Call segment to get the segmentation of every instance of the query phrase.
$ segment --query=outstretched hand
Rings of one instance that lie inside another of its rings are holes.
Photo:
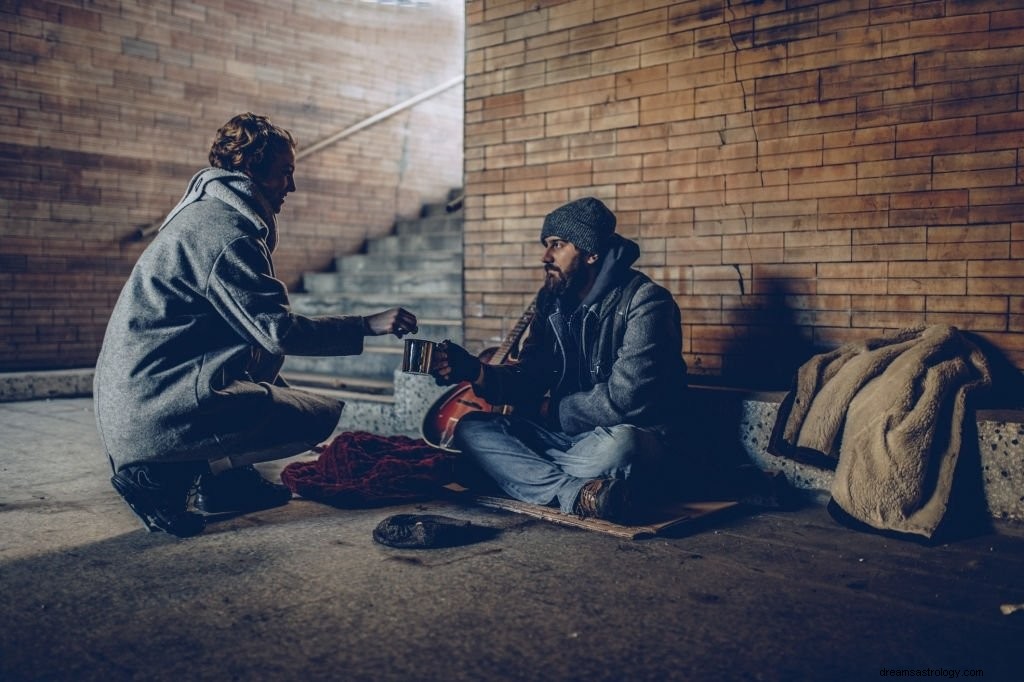
[[[414,314],[400,307],[396,307],[385,311],[364,317],[364,322],[368,335],[378,336],[392,334],[399,338],[418,331],[417,320]]]
[[[482,362],[459,345],[447,340],[437,345],[434,354],[430,374],[434,377],[436,385],[443,386],[455,384],[463,381],[470,382],[477,382],[481,374]]]

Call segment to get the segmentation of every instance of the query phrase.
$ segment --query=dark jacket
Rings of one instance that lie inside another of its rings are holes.
[[[493,404],[537,405],[545,394],[551,394],[549,413],[556,422],[550,425],[572,436],[595,428],[626,424],[655,428],[667,434],[675,430],[679,420],[680,394],[686,387],[686,365],[682,358],[680,312],[670,292],[631,267],[639,256],[639,246],[615,234],[589,296],[582,303],[578,353],[572,352],[568,319],[573,311],[563,309],[558,299],[544,289],[538,294],[537,311],[516,365],[485,365],[485,384],[479,394]],[[579,371],[567,364],[576,358],[580,363]]]
[[[195,175],[184,196],[139,259],[120,294],[109,321],[96,367],[94,390],[97,423],[104,447],[116,466],[142,461],[219,458],[305,438],[312,444],[337,424],[343,406],[337,400],[285,388],[277,375],[285,355],[354,355],[363,351],[363,318],[332,316],[311,318],[291,313],[285,284],[276,279],[270,253],[276,232],[275,217],[256,186],[245,174],[210,168]]]

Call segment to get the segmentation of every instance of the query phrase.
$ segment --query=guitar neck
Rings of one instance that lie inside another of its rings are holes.
[[[511,350],[519,340],[532,321],[535,314],[536,299],[534,299],[516,324],[500,345],[491,358],[488,364],[492,364],[499,365],[505,362]]]

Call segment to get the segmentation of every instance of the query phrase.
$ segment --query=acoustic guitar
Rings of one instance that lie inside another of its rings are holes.
[[[470,382],[460,382],[449,389],[438,398],[427,411],[421,424],[421,434],[424,441],[434,447],[454,453],[460,452],[451,446],[457,424],[467,414],[474,412],[492,412],[502,414],[510,414],[513,408],[509,405],[492,405],[476,394]],[[518,344],[534,318],[536,310],[536,298],[528,307],[523,315],[498,347],[486,349],[477,356],[485,364],[499,365],[514,362],[511,356],[513,349],[518,349]]]

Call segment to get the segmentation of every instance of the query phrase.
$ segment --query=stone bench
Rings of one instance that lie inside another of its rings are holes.
[[[690,402],[702,413],[693,419],[694,424],[714,424],[706,447],[719,450],[724,457],[735,456],[729,449],[738,447],[744,457],[764,470],[781,471],[794,486],[827,499],[834,475],[831,470],[823,469],[771,454],[767,450],[784,392],[762,392],[723,388],[694,386],[691,390]],[[986,500],[992,516],[997,519],[1024,521],[1024,411],[980,409],[976,411],[978,442]]]

